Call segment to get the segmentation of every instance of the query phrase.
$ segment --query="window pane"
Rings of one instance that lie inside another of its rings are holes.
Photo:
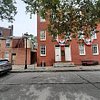
[[[40,40],[46,40],[46,32],[45,31],[41,31],[40,34]]]
[[[5,52],[4,57],[4,58],[9,60],[9,52]]]
[[[93,54],[98,54],[98,45],[97,44],[93,44],[92,46],[92,50]]]
[[[10,47],[10,42],[11,40],[10,39],[6,39],[6,47]]]
[[[97,34],[94,32],[92,35],[92,37],[93,39],[97,39]]]
[[[80,55],[85,55],[85,48],[84,44],[79,44],[79,51]]]
[[[0,37],[4,36],[3,35],[3,33],[1,29],[0,31]]]
[[[45,56],[46,54],[46,47],[47,46],[44,45],[40,46],[40,54],[41,56]]]

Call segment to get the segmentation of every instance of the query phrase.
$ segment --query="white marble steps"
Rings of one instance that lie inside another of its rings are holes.
[[[74,63],[70,62],[57,62],[53,64],[53,67],[75,67]]]

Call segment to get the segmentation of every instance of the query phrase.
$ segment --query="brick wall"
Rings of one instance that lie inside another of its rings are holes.
[[[16,48],[18,49],[13,49],[13,54],[16,54],[15,59],[13,59],[13,58],[12,56],[12,60],[14,60],[14,65],[15,64],[25,64],[25,59],[26,53],[25,48]],[[29,53],[31,53],[29,48],[28,50],[27,48],[27,64],[31,64],[31,54]]]
[[[4,55],[6,51],[7,52],[9,53],[9,59],[10,63],[12,59],[12,54],[16,55],[14,60],[14,64],[25,64],[25,58],[26,52],[25,54],[26,50],[25,52],[26,48],[23,48],[23,46],[19,48],[20,47],[14,48],[12,48],[12,44],[15,45],[12,43],[13,41],[12,39],[11,41],[10,45],[11,43],[10,47],[7,48],[6,45],[6,39],[2,39],[4,40],[0,40],[0,45],[1,43],[0,50],[0,58],[3,59],[4,59]],[[27,64],[31,64],[31,50],[29,47],[27,50]]]
[[[40,22],[40,18],[38,15],[37,20],[37,24],[38,22],[37,29],[37,40],[38,44],[37,55],[37,65],[40,66],[42,61],[43,61],[45,62],[47,66],[49,66],[53,65],[53,64],[55,61],[55,45],[59,43],[55,42],[52,42],[52,39],[48,32],[46,31],[46,41],[40,41],[40,32],[41,30],[45,30],[47,29],[47,24],[48,24],[47,20],[46,22]],[[82,59],[83,60],[88,60],[86,59],[93,60],[97,60],[100,64],[100,32],[98,33],[97,34],[97,39],[93,41],[93,44],[97,43],[99,47],[99,55],[93,55],[92,52],[92,47],[90,46],[86,46],[85,44],[86,55],[79,55],[79,45],[75,39],[72,40],[71,45],[71,54],[72,62],[74,62],[74,64],[81,64]],[[46,45],[46,56],[40,56],[40,45],[43,45],[41,44]],[[100,25],[99,23],[98,28],[100,31]]]

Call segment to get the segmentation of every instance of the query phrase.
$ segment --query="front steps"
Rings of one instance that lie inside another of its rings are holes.
[[[74,63],[72,62],[57,62],[53,64],[53,67],[75,67]]]

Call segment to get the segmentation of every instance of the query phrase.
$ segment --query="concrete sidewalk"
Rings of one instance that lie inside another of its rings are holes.
[[[35,65],[27,65],[27,69],[24,69],[25,65],[12,65],[12,71],[10,72],[61,72],[74,71],[100,71],[100,65],[88,66],[82,66],[68,67],[55,67],[51,66],[43,67],[38,67]]]

